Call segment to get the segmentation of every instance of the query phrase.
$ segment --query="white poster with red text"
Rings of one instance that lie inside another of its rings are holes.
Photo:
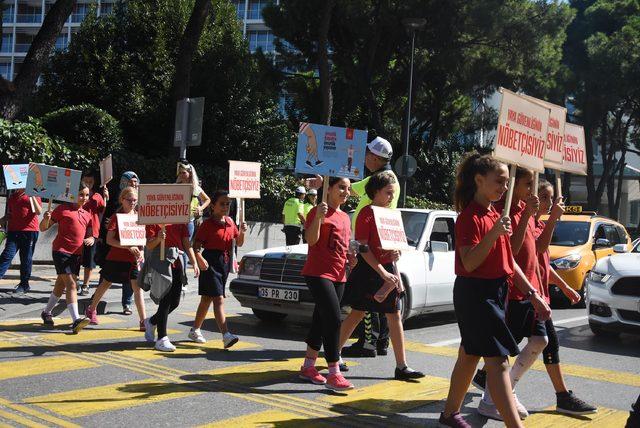
[[[569,123],[566,123],[565,127],[564,150],[564,154],[563,163],[556,168],[562,171],[580,175],[587,175],[586,143],[585,139],[584,128],[581,126]]]
[[[547,130],[546,145],[544,160],[545,168],[558,169],[558,165],[563,164],[564,146],[564,138],[567,109],[563,107],[529,96],[524,97],[528,99],[550,109],[550,113]]]
[[[261,164],[256,162],[235,161],[229,160],[229,197],[233,198],[248,199],[260,199],[260,174]]]
[[[125,214],[119,213],[116,214],[118,229],[120,245],[127,246],[144,246],[146,243],[146,227],[137,223],[138,219],[138,214]]]
[[[506,89],[502,89],[502,100],[497,129],[496,142],[493,154],[495,158],[509,164],[513,164],[540,172],[544,172],[544,164],[547,136],[547,130],[550,114],[550,109]]]
[[[190,184],[140,184],[138,190],[139,194],[138,201],[138,224],[144,225],[155,224],[163,225],[172,224],[185,224],[190,222],[190,205],[194,187]]]
[[[402,218],[400,210],[398,210],[375,206],[371,206],[374,216],[376,226],[381,243],[382,250],[403,250],[412,248],[408,244]]]

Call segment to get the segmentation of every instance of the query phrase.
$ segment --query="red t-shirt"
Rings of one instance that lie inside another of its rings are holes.
[[[83,209],[91,214],[91,221],[92,235],[95,239],[99,237],[100,224],[100,220],[99,215],[105,210],[106,204],[104,198],[98,193],[93,193],[90,198],[88,202],[83,206]]]
[[[224,225],[211,217],[203,222],[196,233],[195,240],[201,242],[205,250],[231,251],[234,239],[236,239],[239,235],[239,230],[233,221],[230,217],[224,216]]]
[[[520,251],[514,255],[514,259],[522,271],[525,277],[538,292],[541,295],[543,295],[543,288],[540,279],[538,268],[538,264],[536,245],[534,234],[535,226],[535,220],[532,215],[528,220],[523,242]],[[522,200],[513,204],[510,213],[512,232],[516,230],[522,219],[526,205]],[[510,281],[509,286],[508,299],[521,301],[526,299],[525,295],[514,285],[513,281]],[[495,204],[495,209],[501,211],[504,207],[504,202],[501,201]]]
[[[182,240],[184,237],[189,238],[189,233],[186,224],[170,224],[165,227],[166,231],[165,248],[176,247],[181,250],[184,250]],[[161,228],[160,225],[146,225],[146,233],[147,239],[155,238],[160,232]]]
[[[61,252],[69,254],[81,254],[83,246],[83,240],[85,237],[87,228],[91,223],[91,217],[90,213],[74,204],[66,203],[54,208],[50,218],[58,224],[58,233],[52,244],[53,251]]]
[[[457,218],[455,226],[455,240],[456,244],[455,257],[455,273],[459,276],[486,279],[495,279],[512,276],[514,272],[513,259],[509,237],[505,235],[500,236],[495,242],[485,260],[481,265],[471,272],[467,272],[462,262],[460,254],[460,248],[477,246],[500,218],[500,214],[491,205],[488,209],[472,200],[467,207],[461,212]]]
[[[325,278],[335,282],[346,282],[346,276],[347,254],[349,247],[349,242],[351,233],[349,216],[344,212],[329,208],[324,220],[320,227],[319,241],[308,248],[308,255],[304,266],[302,270],[302,275]],[[305,223],[305,229],[308,230],[316,215],[317,207],[313,207],[308,214]]]
[[[39,222],[38,215],[31,210],[31,205],[28,196],[22,191],[19,192],[13,192],[8,200],[8,211],[10,215],[8,221],[7,230],[11,232],[26,231],[39,231]],[[42,203],[40,197],[35,197],[38,203]]]
[[[373,211],[370,204],[361,210],[357,217],[355,227],[355,239],[360,242],[368,245],[369,249],[381,265],[388,264],[393,262],[393,257],[385,255],[385,251],[381,247],[381,243],[375,222]]]
[[[111,246],[105,260],[122,262],[137,263],[136,259],[129,249],[115,247]],[[115,239],[119,241],[119,232],[117,218],[115,213],[110,219],[107,226],[107,231],[115,231]]]
[[[542,283],[542,289],[544,293],[542,296],[549,305],[550,301],[549,287],[550,263],[550,253],[548,247],[546,251],[537,253],[538,259],[540,276]],[[537,241],[544,230],[546,224],[538,219],[535,223],[535,227],[534,236]]]

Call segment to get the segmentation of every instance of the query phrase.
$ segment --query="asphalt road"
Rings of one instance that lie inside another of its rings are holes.
[[[242,340],[229,351],[222,350],[221,337],[210,317],[202,330],[209,341],[206,345],[193,345],[187,338],[199,297],[191,292],[170,317],[170,337],[179,349],[174,353],[156,353],[137,330],[137,317],[113,313],[102,316],[100,325],[89,327],[78,335],[69,335],[64,319],[58,319],[55,330],[43,330],[39,321],[22,317],[0,320],[0,426],[227,426],[403,426],[408,425],[437,426],[438,413],[442,408],[457,349],[458,331],[452,314],[440,314],[409,320],[405,326],[409,365],[428,374],[427,378],[415,383],[393,381],[394,356],[346,359],[351,368],[347,375],[357,388],[341,395],[298,380],[297,373],[304,354],[304,339],[309,321],[298,317],[275,325],[261,322],[232,298],[227,299],[226,307],[232,331]],[[556,414],[554,393],[541,361],[523,379],[516,389],[520,399],[533,414],[524,423],[528,426],[573,426],[623,427],[631,405],[640,392],[640,337],[624,335],[617,339],[596,339],[589,330],[584,309],[555,310],[555,319],[562,348],[560,354],[568,385],[580,397],[599,406],[599,413],[591,417],[569,417]],[[502,426],[475,414],[481,392],[471,387],[462,411],[475,426]],[[153,311],[156,306],[148,302],[147,309]]]

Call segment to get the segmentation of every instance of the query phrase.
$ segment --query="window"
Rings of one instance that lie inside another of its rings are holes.
[[[454,240],[455,233],[454,232],[455,227],[455,223],[453,218],[446,218],[436,218],[429,239],[431,241],[443,242],[448,243],[449,251],[453,251],[455,243]]]
[[[427,218],[427,214],[423,212],[401,211],[405,232],[407,239],[409,245],[415,247],[418,245],[421,236],[426,224]]]
[[[563,246],[576,246],[585,244],[589,239],[590,224],[587,222],[563,221],[559,221],[556,225],[551,242],[552,245]]]
[[[21,23],[40,23],[42,19],[42,8],[39,6],[34,6],[26,4],[18,3],[18,11],[16,18],[16,22]]]
[[[260,48],[264,53],[274,52],[273,33],[270,31],[248,31],[247,36],[249,43],[249,48],[251,52],[254,52]]]
[[[236,9],[237,17],[240,21],[245,19],[245,8],[246,4],[245,0],[235,0],[233,3]]]
[[[11,64],[9,63],[0,63],[0,73],[4,79],[8,80],[12,80],[10,78],[10,72]]]
[[[76,4],[76,5],[73,10],[71,17],[71,22],[74,23],[81,23],[84,19],[88,13],[90,5],[86,4]]]
[[[100,7],[100,14],[103,15],[107,15],[112,13],[113,11],[113,7],[114,7],[113,3],[102,3]]]
[[[616,226],[617,232],[618,230],[619,239],[619,243],[624,244],[628,243],[627,242],[627,233],[624,227],[620,226]]]
[[[3,23],[13,23],[14,21],[14,5],[12,4],[10,5],[5,5],[6,9],[3,12]]]
[[[3,33],[2,36],[2,44],[0,52],[5,53],[11,53],[13,50],[13,34],[11,33]]]
[[[262,19],[262,9],[273,2],[270,0],[250,0],[248,7],[248,14],[247,18],[250,19],[258,20]]]
[[[68,47],[69,39],[68,34],[60,34],[57,38],[56,40],[55,47],[56,50],[64,50]]]

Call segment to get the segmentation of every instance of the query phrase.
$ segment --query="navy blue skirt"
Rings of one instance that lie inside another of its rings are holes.
[[[461,342],[466,354],[485,357],[514,356],[519,353],[519,347],[505,321],[505,305],[508,287],[506,278],[492,279],[471,278],[458,276],[455,281],[453,295],[455,312],[462,340]]]
[[[205,250],[202,253],[203,258],[206,260],[209,266],[207,270],[200,273],[198,280],[199,285],[198,290],[198,294],[202,296],[216,297],[221,296],[226,297],[225,291],[227,279],[230,271],[231,261],[229,254],[225,251],[213,250]]]

